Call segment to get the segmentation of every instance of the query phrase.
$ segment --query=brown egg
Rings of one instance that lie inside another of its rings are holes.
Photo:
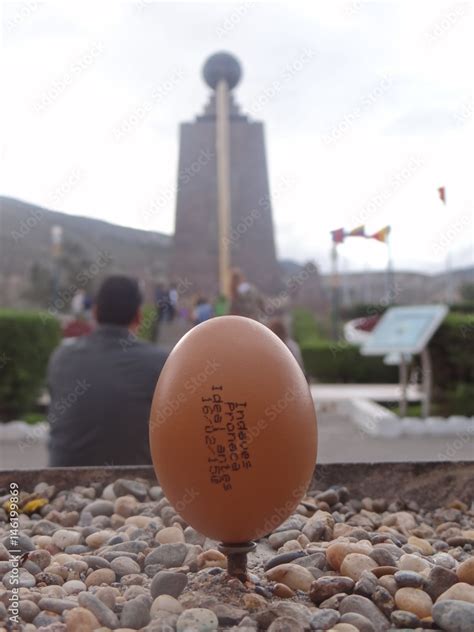
[[[159,378],[152,403],[150,426],[150,444],[155,471],[166,496],[180,515],[199,532],[226,543],[239,543],[262,537],[281,523],[291,514],[304,494],[312,478],[317,452],[317,425],[314,405],[305,377],[286,345],[268,328],[253,320],[237,316],[222,316],[198,325],[182,338],[170,355]]]

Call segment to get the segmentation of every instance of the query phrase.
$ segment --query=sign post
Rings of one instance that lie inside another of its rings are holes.
[[[422,416],[425,418],[429,416],[432,391],[432,370],[430,353],[427,346],[421,351],[422,373],[423,392],[426,395],[422,401]]]
[[[400,405],[400,416],[404,416],[406,412],[406,387],[408,374],[407,367],[407,355],[421,354],[423,399],[422,406],[422,416],[426,418],[430,413],[432,382],[432,370],[430,357],[428,349],[428,343],[448,312],[448,307],[444,305],[421,305],[417,306],[391,307],[385,312],[361,350],[362,355],[384,355],[389,354],[392,358],[396,354],[399,367],[401,394]]]

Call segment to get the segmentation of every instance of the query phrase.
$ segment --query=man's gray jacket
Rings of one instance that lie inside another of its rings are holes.
[[[148,435],[149,414],[155,386],[167,356],[155,346],[139,340],[124,327],[112,325],[101,325],[91,334],[80,338],[71,343],[64,343],[56,349],[50,360],[48,370],[48,385],[51,397],[48,419],[50,424],[50,466],[57,467],[130,464],[151,464]]]

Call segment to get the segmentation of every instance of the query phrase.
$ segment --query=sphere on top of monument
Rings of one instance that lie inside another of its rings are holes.
[[[228,52],[217,52],[209,57],[205,63],[203,69],[203,76],[206,82],[212,89],[216,89],[218,82],[223,79],[227,82],[229,89],[232,90],[238,83],[242,75],[242,70],[238,59]]]

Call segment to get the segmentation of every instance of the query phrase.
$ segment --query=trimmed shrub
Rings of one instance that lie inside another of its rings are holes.
[[[382,357],[370,357],[361,355],[358,347],[343,341],[336,342],[325,339],[322,335],[312,313],[302,308],[294,311],[293,320],[293,327],[294,335],[301,347],[306,373],[322,383],[336,383],[340,382],[353,383],[389,383],[398,381],[398,367],[384,365]]]
[[[138,336],[143,339],[148,341],[153,342],[155,337],[156,331],[156,325],[157,309],[152,305],[148,304],[143,306],[142,307],[142,319],[138,331]]]
[[[450,312],[466,314],[470,314],[470,315],[474,314],[474,301],[464,301],[466,302],[451,304],[450,307]]]
[[[453,415],[474,416],[474,384],[459,383],[452,389],[445,391],[438,391],[437,401],[440,415],[445,416]]]
[[[345,307],[341,308],[341,314],[344,320],[348,321],[354,319],[363,317],[367,317],[377,315],[381,315],[391,306],[381,302],[381,303],[370,304],[370,303],[365,304],[363,303],[353,305],[349,307]]]
[[[46,313],[28,311],[0,310],[0,420],[8,420],[32,409],[44,383],[49,356],[60,341],[61,335],[59,322],[53,317]]]
[[[457,414],[470,416],[474,414],[474,314],[466,314],[455,312],[448,315],[430,342],[429,347],[431,356],[433,375],[433,401],[437,414],[446,416]],[[357,346],[351,345],[343,341],[334,342],[323,339],[319,334],[317,325],[311,312],[299,309],[294,318],[294,334],[301,347],[306,372],[320,382],[387,383],[394,383],[399,381],[398,367],[384,365],[382,357],[361,356]],[[419,358],[414,361],[419,367]]]
[[[320,382],[325,383],[336,383],[340,382],[351,383],[392,383],[398,381],[398,367],[384,365],[382,357],[365,356],[361,355],[358,347],[344,342],[335,343],[328,341],[311,339],[304,342],[301,347],[306,372]]]
[[[309,339],[323,339],[320,328],[317,325],[313,314],[307,310],[302,308],[298,308],[293,311],[292,317],[293,316],[292,322],[293,336],[300,345]]]
[[[474,415],[474,314],[449,313],[429,344],[433,374],[434,399],[440,404],[443,414],[455,414]]]

